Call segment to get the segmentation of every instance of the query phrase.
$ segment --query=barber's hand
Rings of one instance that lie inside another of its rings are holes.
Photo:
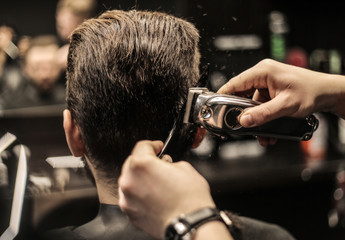
[[[253,100],[265,103],[247,110],[240,116],[240,124],[245,127],[252,127],[264,124],[266,122],[283,116],[304,117],[314,112],[314,104],[319,92],[320,73],[315,72],[301,68],[281,63],[270,59],[267,59],[260,62],[256,65],[233,78],[217,92],[224,94],[249,95],[253,95]]]
[[[227,94],[233,94],[243,96],[249,96],[253,95],[253,99],[263,103],[261,105],[246,109],[239,119],[240,124],[245,127],[252,127],[260,125],[277,118],[285,116],[298,117],[305,117],[314,112],[325,110],[331,110],[336,101],[336,98],[339,91],[337,86],[334,82],[334,75],[321,73],[290,65],[285,64],[269,59],[264,59],[256,65],[233,78],[229,82],[219,89],[218,93]]]
[[[121,208],[128,216],[132,223],[150,234],[156,238],[162,239],[166,228],[173,218],[177,217],[183,213],[187,214],[203,207],[216,207],[210,193],[210,189],[207,182],[189,163],[182,161],[173,163],[159,159],[156,156],[163,146],[163,143],[159,141],[142,141],[137,143],[131,154],[127,159],[123,166],[121,175],[119,179],[119,193],[120,197],[119,204]]]

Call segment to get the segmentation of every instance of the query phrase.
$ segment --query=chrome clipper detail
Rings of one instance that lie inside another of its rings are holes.
[[[245,98],[231,95],[224,95],[211,92],[206,88],[191,88],[189,91],[184,119],[184,123],[192,123],[197,124],[206,129],[211,133],[225,138],[231,135],[248,135],[263,136],[295,140],[309,140],[312,136],[313,132],[318,128],[318,120],[312,115],[304,119],[286,117],[277,119],[260,126],[252,128],[245,128],[240,125],[238,121],[238,116],[242,113],[245,108],[252,107],[261,104],[261,103]]]

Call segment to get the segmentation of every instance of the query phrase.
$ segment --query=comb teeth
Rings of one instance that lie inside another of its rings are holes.
[[[8,132],[2,136],[0,140],[0,153],[2,152],[17,139],[16,136]]]

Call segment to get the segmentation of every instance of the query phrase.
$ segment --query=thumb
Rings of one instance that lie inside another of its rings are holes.
[[[289,109],[284,102],[282,98],[276,97],[271,100],[254,107],[249,108],[245,109],[243,113],[241,114],[239,118],[239,122],[242,126],[246,128],[258,126],[275,119],[283,116],[287,116],[291,114]]]

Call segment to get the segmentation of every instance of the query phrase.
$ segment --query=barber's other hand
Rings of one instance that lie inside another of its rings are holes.
[[[182,161],[174,163],[163,161],[156,156],[164,144],[159,141],[142,141],[137,143],[131,154],[127,159],[123,166],[121,175],[119,179],[119,193],[120,197],[119,204],[121,208],[128,216],[132,223],[150,234],[156,238],[162,239],[166,228],[173,218],[177,217],[183,213],[187,214],[203,207],[216,207],[210,193],[210,189],[207,182],[189,163]]]
[[[342,93],[338,87],[341,80],[333,75],[317,72],[294,66],[285,64],[269,59],[264,59],[256,65],[233,78],[217,92],[224,94],[233,94],[243,96],[253,95],[253,99],[264,103],[253,108],[249,108],[239,117],[240,124],[245,127],[252,127],[264,124],[269,121],[283,116],[300,117],[304,117],[314,112],[323,110],[330,111],[334,110],[338,96]]]

